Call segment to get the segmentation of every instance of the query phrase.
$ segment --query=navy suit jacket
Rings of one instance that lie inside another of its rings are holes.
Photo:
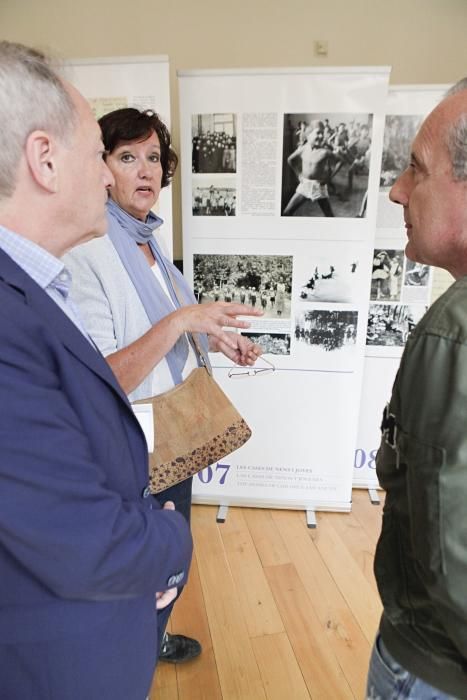
[[[0,249],[0,699],[32,698],[39,700],[146,700],[158,654],[155,592],[186,583],[192,548],[190,530],[180,513],[160,510],[154,498],[147,498],[148,460],[145,438],[127,400],[107,363],[48,295]]]

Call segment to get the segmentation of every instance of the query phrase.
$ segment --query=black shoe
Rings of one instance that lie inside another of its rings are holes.
[[[171,663],[182,663],[198,657],[202,650],[201,644],[197,640],[181,635],[165,633],[160,651],[159,660]]]

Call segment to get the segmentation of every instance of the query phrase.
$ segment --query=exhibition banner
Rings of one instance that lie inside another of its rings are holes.
[[[390,86],[387,101],[377,209],[377,223],[372,263],[364,371],[357,444],[354,459],[353,486],[365,488],[378,488],[375,460],[380,441],[380,426],[383,408],[390,398],[392,386],[408,334],[423,315],[431,302],[440,295],[453,280],[448,273],[408,260],[405,256],[406,234],[402,207],[390,201],[389,192],[397,177],[408,167],[412,142],[424,118],[439,102],[448,86],[433,85],[419,86]]]
[[[71,60],[68,65],[69,79],[88,100],[97,119],[109,112],[120,108],[131,107],[155,110],[170,130],[170,108],[169,65],[167,56],[132,56],[130,57],[111,57]],[[164,225],[158,231],[157,235],[167,256],[172,259],[173,241],[172,210],[172,197],[171,186],[161,190],[160,197],[153,211],[164,220]]]
[[[244,333],[264,347],[264,355],[253,372],[232,366],[222,354],[211,354],[216,378],[254,430],[251,440],[220,464],[211,465],[194,478],[194,502],[291,508],[349,510],[363,368],[373,245],[378,198],[384,122],[389,68],[307,68],[267,70],[195,71],[179,73],[180,92],[184,271],[201,304],[218,300],[246,302],[264,311]]]

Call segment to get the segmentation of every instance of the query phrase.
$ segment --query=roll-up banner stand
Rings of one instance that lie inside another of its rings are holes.
[[[155,110],[170,130],[170,108],[169,65],[167,56],[131,56],[129,57],[110,57],[87,59],[76,59],[69,62],[67,71],[70,80],[88,100],[97,119],[109,112],[119,108],[130,107]],[[164,225],[158,230],[157,235],[167,256],[172,259],[173,241],[172,214],[172,195],[170,186],[161,190],[159,200],[153,211],[164,220]]]
[[[402,207],[389,201],[389,192],[397,177],[409,164],[411,144],[422,121],[442,98],[448,87],[443,85],[390,86],[387,101],[377,209],[376,234],[371,266],[371,280],[364,371],[357,444],[354,459],[353,486],[377,490],[379,486],[375,469],[375,459],[380,440],[380,426],[383,408],[388,401],[407,336],[433,300],[440,295],[453,280],[449,273],[407,260],[404,254],[406,236]]]
[[[183,242],[185,276],[192,282],[200,304],[216,300],[245,301],[265,311],[245,333],[264,347],[264,359],[257,362],[258,372],[243,373],[220,354],[211,354],[216,378],[254,430],[251,440],[236,452],[203,470],[194,480],[195,503],[349,511],[365,346],[365,337],[389,71],[388,67],[192,71],[179,73],[181,126]]]

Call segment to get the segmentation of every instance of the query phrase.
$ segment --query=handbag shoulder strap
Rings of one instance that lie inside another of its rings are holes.
[[[213,373],[209,359],[200,342],[197,333],[187,332],[187,335],[198,358],[201,362],[201,364],[205,366],[210,375]],[[175,278],[168,269],[167,271],[173,288],[174,293],[178,301],[180,306],[184,306],[181,300],[180,290]]]

